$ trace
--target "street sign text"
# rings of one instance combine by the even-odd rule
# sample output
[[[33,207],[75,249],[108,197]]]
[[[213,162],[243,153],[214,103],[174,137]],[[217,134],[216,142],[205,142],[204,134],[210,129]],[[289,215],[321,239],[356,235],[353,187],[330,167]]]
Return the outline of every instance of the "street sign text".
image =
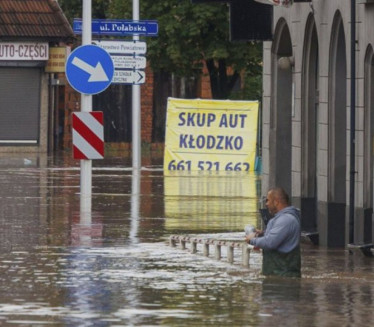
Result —
[[[128,20],[116,20],[96,19],[92,19],[92,34],[95,35],[133,35],[158,36],[158,25],[157,21],[147,20],[136,21]],[[73,27],[74,33],[78,34],[82,33],[82,19],[74,19],[73,23]]]
[[[145,54],[147,50],[147,47],[146,42],[138,41],[109,41],[103,40],[105,41],[93,41],[92,43],[102,48],[111,54]]]
[[[130,70],[115,70],[114,73],[113,79],[112,83],[123,84],[135,84],[135,85],[139,84],[143,84],[145,81],[145,72],[140,70],[134,70],[136,71]]]

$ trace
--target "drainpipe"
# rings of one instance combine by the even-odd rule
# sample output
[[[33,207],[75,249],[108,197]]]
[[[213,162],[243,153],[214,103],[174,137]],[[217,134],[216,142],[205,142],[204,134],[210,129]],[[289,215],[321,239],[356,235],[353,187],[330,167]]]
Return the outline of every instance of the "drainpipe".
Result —
[[[351,99],[350,104],[351,108],[350,135],[350,185],[349,208],[349,243],[352,244],[354,243],[354,228],[355,194],[355,128],[355,119],[356,87],[356,68],[355,70],[356,59],[356,0],[351,0],[351,93],[350,91]]]

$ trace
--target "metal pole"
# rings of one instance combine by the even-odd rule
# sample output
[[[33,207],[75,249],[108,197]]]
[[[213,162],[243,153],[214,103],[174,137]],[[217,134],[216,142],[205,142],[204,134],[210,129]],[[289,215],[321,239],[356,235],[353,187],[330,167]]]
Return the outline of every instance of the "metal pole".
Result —
[[[140,85],[133,85],[132,88],[132,162],[133,170],[140,170],[141,166],[141,150],[140,152],[141,144],[140,140],[141,136],[141,106],[140,102],[141,94]],[[135,21],[139,20],[139,0],[133,0],[133,20]],[[133,41],[139,41],[139,35],[133,35]]]
[[[129,238],[133,244],[139,243],[138,242],[138,238],[139,220],[140,198],[140,175],[138,171],[134,170],[132,174],[132,183],[131,206],[131,225]]]
[[[356,5],[355,0],[351,0],[351,90],[350,95],[351,100],[350,107],[351,105],[350,126],[350,191],[349,214],[349,243],[354,243],[354,222],[355,200],[355,119],[356,87],[356,72],[355,68],[356,60]]]
[[[80,164],[81,168],[81,177],[80,181],[81,185],[81,211],[90,211],[91,209],[92,180],[92,160],[81,160]],[[82,21],[82,45],[88,45],[92,43],[92,0],[83,0]],[[92,95],[81,94],[81,112],[92,112]]]

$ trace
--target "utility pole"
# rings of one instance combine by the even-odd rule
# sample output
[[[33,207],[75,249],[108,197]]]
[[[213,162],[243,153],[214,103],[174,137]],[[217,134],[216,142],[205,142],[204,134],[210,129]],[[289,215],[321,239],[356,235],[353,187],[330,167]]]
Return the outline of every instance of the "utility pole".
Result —
[[[140,171],[141,167],[141,105],[140,101],[141,97],[141,92],[140,85],[133,85],[132,88],[132,164],[133,172]],[[133,0],[133,20],[138,22],[139,18],[139,0]],[[139,35],[133,35],[133,42],[139,41]]]

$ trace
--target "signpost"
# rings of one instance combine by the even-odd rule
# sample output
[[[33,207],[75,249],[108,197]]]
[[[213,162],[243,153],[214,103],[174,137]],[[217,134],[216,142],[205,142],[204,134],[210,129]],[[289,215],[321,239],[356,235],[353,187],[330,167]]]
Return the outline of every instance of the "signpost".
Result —
[[[134,171],[140,170],[140,103],[140,89],[139,84],[145,83],[145,72],[140,69],[146,68],[146,60],[143,56],[146,52],[146,42],[139,42],[139,36],[158,36],[158,22],[153,20],[139,20],[139,0],[133,0],[133,20],[120,20],[92,19],[92,0],[83,0],[82,19],[74,19],[73,28],[75,34],[81,34],[83,46],[92,45],[92,35],[124,36],[133,35],[133,42],[105,41],[94,41],[98,46],[109,52],[112,58],[113,74],[111,73],[112,67],[107,60],[99,59],[95,64],[91,60],[96,58],[96,54],[84,52],[78,53],[68,61],[66,68],[76,73],[69,73],[69,81],[75,89],[82,93],[81,100],[82,111],[92,112],[92,95],[101,92],[113,82],[117,83],[132,84],[132,147],[133,167]],[[92,168],[90,160],[81,160],[81,193],[86,192],[91,196],[91,172]],[[89,177],[84,176],[89,169]]]
[[[146,67],[146,57],[138,56],[146,53],[146,42],[139,42],[139,35],[152,36],[158,36],[158,26],[157,21],[139,21],[139,0],[133,0],[133,21],[119,20],[92,20],[92,0],[83,0],[82,19],[74,19],[73,29],[76,34],[82,34],[82,46],[77,48],[69,57],[66,64],[66,75],[69,82],[74,89],[81,93],[81,112],[85,114],[78,117],[88,122],[87,128],[78,122],[75,141],[77,156],[88,158],[81,160],[80,192],[81,196],[81,223],[91,223],[92,166],[92,160],[87,160],[91,157],[99,157],[103,154],[102,115],[96,123],[91,118],[98,118],[92,112],[92,94],[100,93],[110,85],[115,75],[119,83],[133,84],[132,89],[132,124],[133,128],[132,137],[133,177],[138,181],[133,191],[138,197],[140,184],[139,175],[140,163],[140,88],[138,84],[145,83],[145,73],[141,69]],[[92,35],[112,35],[116,36],[133,35],[133,42],[106,41],[99,46],[92,45]],[[91,143],[88,147],[85,142],[93,135],[95,136],[94,147],[99,154],[91,152]],[[83,132],[89,135],[86,140],[77,135],[81,127]],[[135,223],[132,234],[136,235],[137,229]],[[89,155],[83,154],[81,150],[90,151]],[[77,116],[75,121],[79,122]]]
[[[92,19],[92,35],[108,35],[117,36],[132,35],[157,36],[158,34],[158,22],[153,20],[140,20],[136,19],[130,20],[122,20]],[[82,19],[74,19],[73,24],[73,30],[77,35],[82,34]]]
[[[69,82],[77,91],[81,93],[81,112],[87,114],[92,113],[92,95],[100,92],[107,88],[111,82],[114,72],[114,68],[113,63],[109,55],[106,51],[98,47],[91,45],[92,40],[91,31],[92,9],[92,0],[83,0],[82,14],[83,18],[81,27],[82,33],[82,46],[73,51],[68,58],[66,65],[66,75]],[[92,160],[80,160],[81,173],[80,178],[80,196],[81,200],[80,204],[81,218],[81,222],[91,223],[91,210],[92,180]]]

